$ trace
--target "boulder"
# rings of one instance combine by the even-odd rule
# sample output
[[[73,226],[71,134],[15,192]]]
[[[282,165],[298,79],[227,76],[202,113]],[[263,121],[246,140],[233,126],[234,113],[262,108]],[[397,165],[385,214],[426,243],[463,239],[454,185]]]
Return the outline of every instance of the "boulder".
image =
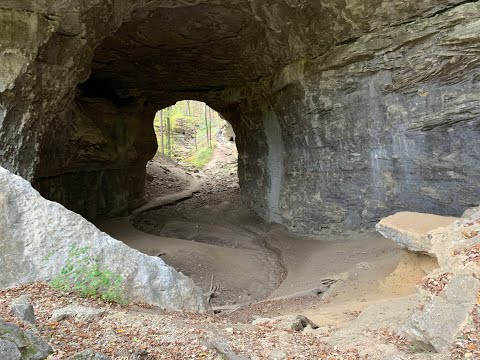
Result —
[[[0,320],[0,359],[4,360],[41,360],[46,359],[49,355],[53,353],[52,349],[44,340],[40,338],[31,331],[24,331],[17,326]]]
[[[451,279],[442,292],[429,303],[425,305],[420,309],[415,311],[402,329],[405,334],[414,339],[433,346],[436,350],[440,352],[448,350],[465,327],[470,322],[472,310],[477,303],[480,286],[480,281],[472,276],[460,275]]]
[[[13,342],[0,339],[0,356],[2,359],[17,360],[21,360],[22,355],[18,348]]]
[[[458,218],[441,216],[436,215],[411,212],[400,212],[382,219],[376,226],[376,230],[385,237],[410,250],[425,253],[434,256],[436,256],[432,249],[431,237],[428,232],[451,225]]]
[[[398,328],[401,333],[409,337],[412,341],[432,347],[439,352],[447,353],[457,338],[471,323],[473,310],[478,305],[480,290],[480,232],[480,207],[468,209],[461,218],[456,219],[427,214],[405,213],[398,213],[380,221],[376,228],[385,236],[411,250],[423,252],[433,256],[438,260],[439,267],[428,274],[417,287],[418,299],[421,305],[409,316],[407,321]]]
[[[25,322],[35,325],[35,317],[33,305],[30,302],[30,296],[24,295],[13,301],[10,307],[10,312],[18,319]]]
[[[145,255],[112,238],[98,229],[79,215],[66,209],[62,205],[44,199],[28,182],[0,167],[0,257],[0,267],[2,271],[0,286],[4,288],[32,282],[57,280],[57,285],[68,288],[75,288],[81,279],[81,288],[88,296],[92,290],[106,299],[119,298],[128,301],[140,301],[168,309],[205,312],[208,308],[200,288],[195,285],[192,280],[165,264],[162,259]],[[98,281],[94,284],[88,283],[91,274]],[[97,283],[107,284],[102,287]]]

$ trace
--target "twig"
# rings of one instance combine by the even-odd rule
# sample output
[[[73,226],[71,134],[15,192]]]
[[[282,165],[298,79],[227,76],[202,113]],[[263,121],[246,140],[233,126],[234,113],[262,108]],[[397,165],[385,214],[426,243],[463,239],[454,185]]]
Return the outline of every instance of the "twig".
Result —
[[[209,292],[207,295],[207,301],[209,305],[210,305],[212,298],[216,297],[215,296],[215,293],[218,291],[219,287],[219,285],[218,284],[214,284],[214,275],[212,275],[211,280]]]

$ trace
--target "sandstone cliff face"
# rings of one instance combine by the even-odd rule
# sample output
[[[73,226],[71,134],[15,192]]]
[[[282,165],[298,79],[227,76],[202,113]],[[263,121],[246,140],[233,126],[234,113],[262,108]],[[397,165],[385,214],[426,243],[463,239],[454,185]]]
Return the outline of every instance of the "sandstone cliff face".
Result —
[[[437,1],[350,0],[300,1],[284,0],[170,1],[48,1],[6,0],[0,9],[0,82],[0,164],[31,181],[45,195],[90,218],[124,213],[143,193],[144,166],[155,150],[152,121],[155,110],[181,99],[200,99],[221,112],[234,127],[239,151],[240,183],[247,200],[262,216],[300,232],[311,233],[324,228],[363,227],[394,211],[407,210],[457,215],[480,199],[478,184],[480,152],[477,143],[480,127],[479,56],[480,2],[447,0]]]

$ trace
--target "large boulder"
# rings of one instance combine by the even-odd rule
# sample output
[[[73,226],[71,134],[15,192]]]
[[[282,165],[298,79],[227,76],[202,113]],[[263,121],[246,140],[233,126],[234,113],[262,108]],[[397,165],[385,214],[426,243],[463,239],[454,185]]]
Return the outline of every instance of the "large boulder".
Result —
[[[408,322],[402,329],[407,334],[423,343],[430,344],[438,351],[447,351],[461,332],[469,323],[472,319],[472,309],[476,305],[480,288],[480,281],[472,276],[464,275],[460,275],[451,279],[443,291],[430,302],[413,313]]]
[[[447,352],[454,343],[472,323],[472,314],[480,303],[480,235],[480,208],[472,208],[467,211],[462,218],[449,218],[428,214],[406,213],[398,213],[380,221],[376,228],[386,237],[412,250],[427,253],[435,257],[438,261],[439,267],[428,274],[417,287],[419,300],[421,304],[409,317],[405,324],[398,329],[403,334],[416,341],[430,345],[439,352]]]
[[[37,336],[31,331],[24,331],[17,326],[0,320],[0,359],[5,360],[42,360],[47,358],[53,351],[51,347],[42,339]]]
[[[28,182],[0,167],[0,246],[0,267],[2,271],[0,279],[0,287],[10,287],[31,282],[55,280],[59,286],[75,287],[75,281],[82,281],[85,288],[89,286],[86,279],[90,273],[98,274],[100,282],[106,280],[107,286],[94,286],[99,295],[109,299],[114,297],[132,301],[141,301],[168,309],[205,312],[207,306],[200,289],[195,285],[192,280],[167,265],[159,258],[145,255],[112,238],[98,229],[79,215],[68,210],[61,205],[44,199]]]

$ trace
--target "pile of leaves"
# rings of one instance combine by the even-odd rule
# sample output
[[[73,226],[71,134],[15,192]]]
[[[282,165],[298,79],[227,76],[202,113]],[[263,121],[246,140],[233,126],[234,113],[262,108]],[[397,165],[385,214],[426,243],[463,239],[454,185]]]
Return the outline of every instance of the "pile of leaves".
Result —
[[[452,354],[452,359],[480,359],[480,305],[477,304],[474,309],[472,313],[472,323],[462,332],[462,336],[458,338],[453,347]],[[479,301],[480,299],[480,292],[479,294]]]
[[[424,280],[424,281],[421,285],[422,288],[430,293],[432,298],[440,293],[449,282],[453,276],[453,274],[448,272],[440,274],[436,277],[432,278],[428,278]]]
[[[237,354],[248,359],[270,359],[280,354],[280,358],[300,360],[320,359],[327,360],[363,360],[356,349],[347,350],[333,349],[322,342],[321,334],[296,332],[297,331],[276,329],[266,326],[255,326],[250,323],[232,322],[227,318],[216,315],[193,314],[167,311],[143,304],[127,304],[107,303],[98,298],[86,298],[74,293],[61,292],[47,285],[39,283],[0,291],[0,318],[26,329],[30,326],[19,321],[10,314],[9,305],[21,295],[29,294],[36,316],[36,327],[41,337],[48,341],[55,353],[48,360],[59,360],[66,359],[78,352],[88,349],[105,354],[115,359],[132,359],[143,360],[166,359],[172,360],[179,359],[211,360],[224,358],[228,355]],[[102,316],[86,321],[71,316],[58,321],[51,320],[54,310],[73,304],[105,310]]]
[[[476,263],[474,264],[480,265],[480,244],[476,244],[470,248],[464,250],[464,254],[466,257],[466,261],[465,259],[464,263],[471,262]]]

